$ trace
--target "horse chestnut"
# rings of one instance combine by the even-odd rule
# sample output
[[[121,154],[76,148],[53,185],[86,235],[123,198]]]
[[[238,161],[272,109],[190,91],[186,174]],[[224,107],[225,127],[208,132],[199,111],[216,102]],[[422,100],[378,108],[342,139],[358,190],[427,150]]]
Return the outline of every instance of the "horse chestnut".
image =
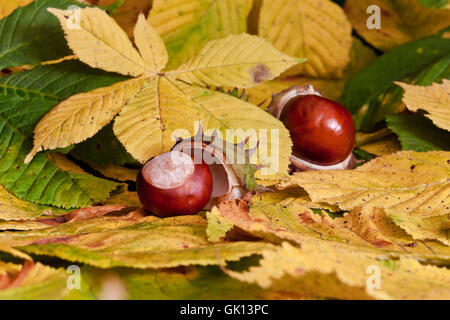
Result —
[[[213,188],[213,180],[209,167],[204,162],[197,164],[187,153],[176,151],[172,151],[150,159],[143,167],[140,171],[137,178],[137,189],[140,200],[146,210],[160,217],[166,217],[195,214],[202,210],[210,200]]]
[[[352,152],[355,144],[355,125],[351,114],[345,107],[320,95],[311,85],[305,88],[294,87],[279,94],[274,100],[271,110],[285,125],[290,132],[294,147],[291,161],[296,167],[306,170],[344,169],[351,166],[353,158]]]

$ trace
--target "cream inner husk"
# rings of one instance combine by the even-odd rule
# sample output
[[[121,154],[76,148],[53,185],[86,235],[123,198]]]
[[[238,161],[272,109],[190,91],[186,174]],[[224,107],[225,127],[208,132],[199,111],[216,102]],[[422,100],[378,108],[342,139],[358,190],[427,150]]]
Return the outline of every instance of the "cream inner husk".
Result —
[[[163,189],[171,189],[182,185],[186,180],[194,172],[194,163],[191,157],[183,152],[173,151],[156,157],[146,164],[143,169],[143,175],[147,182],[156,187]]]

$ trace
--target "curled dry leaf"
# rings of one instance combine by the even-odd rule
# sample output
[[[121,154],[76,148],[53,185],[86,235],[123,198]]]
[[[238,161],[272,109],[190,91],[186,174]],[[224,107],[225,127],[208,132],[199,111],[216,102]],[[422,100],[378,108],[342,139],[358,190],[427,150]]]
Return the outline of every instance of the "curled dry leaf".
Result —
[[[427,112],[426,117],[432,120],[435,125],[450,132],[450,80],[444,79],[442,84],[435,83],[430,86],[425,87],[423,86],[416,86],[398,82],[396,84],[403,88],[405,91],[403,101],[406,105],[408,109],[415,112],[419,110],[423,110]]]

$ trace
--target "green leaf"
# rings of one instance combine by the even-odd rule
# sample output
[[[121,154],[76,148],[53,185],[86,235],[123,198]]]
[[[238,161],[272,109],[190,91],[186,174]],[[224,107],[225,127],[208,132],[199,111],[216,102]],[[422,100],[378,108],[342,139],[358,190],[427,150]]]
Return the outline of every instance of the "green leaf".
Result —
[[[420,152],[424,152],[436,150],[450,150],[450,132],[436,127],[430,119],[420,115],[415,115],[403,114],[401,115],[389,115],[387,118],[388,127],[397,134],[402,145],[403,150],[410,150]]]
[[[33,70],[16,74],[0,80],[0,182],[7,190],[15,195],[20,199],[44,205],[51,205],[66,208],[73,208],[85,206],[100,200],[105,200],[111,191],[117,188],[117,184],[106,181],[93,179],[87,175],[74,178],[69,174],[61,170],[43,154],[38,155],[30,164],[25,165],[24,160],[26,155],[32,147],[31,135],[35,125],[49,110],[61,101],[74,94],[114,83],[123,79],[123,77],[91,69],[77,61],[72,61],[54,65],[37,67]],[[101,182],[103,187],[102,194],[99,194],[95,187]]]
[[[431,8],[439,9],[450,8],[450,4],[448,0],[419,0],[420,4],[421,4],[424,6]]]
[[[82,7],[86,6],[74,0],[36,0],[27,6],[19,8],[10,15],[0,21],[0,69],[7,67],[21,66],[27,64],[38,64],[44,61],[56,60],[72,54],[64,38],[64,34],[57,19],[51,13],[47,12],[46,8],[50,7],[67,9],[70,5],[75,5]]]
[[[351,78],[346,84],[342,98],[342,102],[352,113],[355,117],[356,126],[359,130],[368,131],[374,128],[376,124],[384,119],[386,115],[400,111],[401,105],[402,90],[395,85],[394,81],[415,82],[425,85],[429,85],[434,81],[446,76],[450,60],[450,39],[444,35],[450,31],[450,27],[437,35],[414,41],[399,47],[383,55],[358,74]]]

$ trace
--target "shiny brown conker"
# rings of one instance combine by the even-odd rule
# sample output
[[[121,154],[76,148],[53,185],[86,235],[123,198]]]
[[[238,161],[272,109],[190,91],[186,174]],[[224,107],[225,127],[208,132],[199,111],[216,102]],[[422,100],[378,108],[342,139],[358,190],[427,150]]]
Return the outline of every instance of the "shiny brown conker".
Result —
[[[290,132],[294,147],[293,155],[308,162],[322,166],[330,166],[340,163],[349,158],[354,147],[355,141],[355,126],[352,116],[348,110],[338,103],[316,94],[311,94],[307,95],[300,95],[293,98],[286,104],[280,114],[280,119],[285,125]]]
[[[138,175],[137,180],[137,189],[140,200],[146,210],[160,217],[166,217],[195,214],[202,210],[210,200],[213,188],[213,179],[208,165],[203,162],[196,164],[191,156],[183,152],[175,151],[171,151],[151,159],[143,166]]]

